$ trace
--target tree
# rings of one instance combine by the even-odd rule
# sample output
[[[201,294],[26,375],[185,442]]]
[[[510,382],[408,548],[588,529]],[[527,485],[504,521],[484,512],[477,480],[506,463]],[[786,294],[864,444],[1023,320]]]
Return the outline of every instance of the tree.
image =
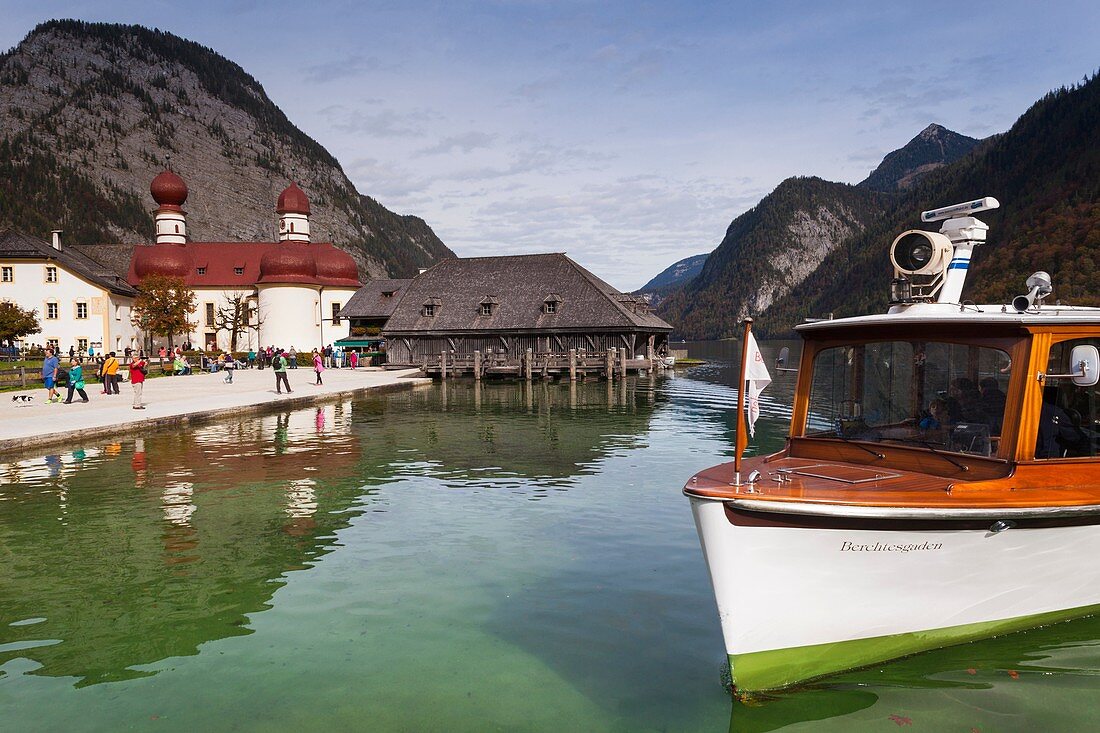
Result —
[[[167,336],[169,349],[173,348],[173,335],[177,333],[189,333],[197,324],[189,319],[195,313],[197,306],[195,293],[187,286],[182,278],[157,275],[152,275],[143,279],[139,286],[139,293],[134,302],[132,321],[134,325],[148,334]]]
[[[36,309],[26,310],[13,303],[7,302],[0,302],[0,342],[7,342],[10,346],[14,346],[14,341],[26,335],[40,332],[40,326],[38,321]]]
[[[238,335],[246,332],[251,328],[259,328],[263,322],[257,311],[252,308],[249,294],[235,293],[227,298],[226,305],[219,307],[215,314],[214,324],[217,331],[227,331],[230,336],[230,353],[236,352]],[[257,316],[254,323],[251,318],[254,313]]]

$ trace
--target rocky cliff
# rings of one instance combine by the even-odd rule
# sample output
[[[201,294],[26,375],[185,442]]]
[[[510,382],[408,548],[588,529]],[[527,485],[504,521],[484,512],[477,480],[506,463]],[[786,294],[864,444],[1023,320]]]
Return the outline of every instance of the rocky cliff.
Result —
[[[275,235],[274,203],[279,193],[292,178],[309,194],[312,206],[311,227],[314,241],[331,241],[354,256],[363,275],[406,277],[441,258],[454,256],[421,218],[396,215],[357,191],[334,158],[322,146],[295,127],[265,93],[261,85],[237,65],[205,47],[167,33],[136,26],[51,21],[38,26],[17,46],[0,57],[0,224],[42,235],[54,228],[66,229],[66,241],[78,244],[150,241],[153,230],[148,185],[170,155],[172,167],[186,179],[191,192],[187,202],[189,232],[193,240],[271,240]]]

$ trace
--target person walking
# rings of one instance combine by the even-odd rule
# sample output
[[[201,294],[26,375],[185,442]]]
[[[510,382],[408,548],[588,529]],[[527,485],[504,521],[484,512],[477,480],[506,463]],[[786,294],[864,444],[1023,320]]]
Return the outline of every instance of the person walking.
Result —
[[[282,394],[282,386],[285,386],[288,394],[292,393],[286,372],[287,366],[287,358],[280,352],[275,352],[272,358],[272,366],[275,372],[277,393]]]
[[[224,382],[232,385],[233,381],[234,372],[236,368],[236,363],[235,359],[231,353],[227,352],[224,356],[224,360],[223,367],[225,376],[224,377]]]
[[[56,391],[55,387],[59,368],[59,360],[55,355],[53,348],[47,348],[45,351],[45,358],[41,372],[45,387],[47,390],[47,403],[57,402],[60,401],[60,396]]]
[[[83,377],[81,365],[75,357],[70,358],[70,366],[68,372],[68,390],[65,404],[71,404],[74,392],[78,392],[84,404],[90,401],[85,390],[85,383]]]
[[[323,385],[321,374],[324,370],[323,357],[315,348],[313,354],[313,362],[316,375],[316,380],[315,385]]]
[[[107,394],[119,394],[118,380],[119,363],[114,351],[109,353],[103,365],[104,385]]]
[[[140,352],[138,356],[130,362],[129,366],[130,380],[134,392],[133,405],[133,409],[145,409],[142,400],[144,382],[147,376],[148,364],[144,352]]]
[[[256,353],[254,349],[250,349],[247,355],[248,368],[251,369],[255,368],[256,357]]]
[[[290,369],[298,369],[297,358],[297,353],[294,347],[292,345],[287,353],[289,359],[289,363]]]
[[[358,363],[359,359],[358,352],[354,350],[352,350],[349,355],[350,366],[353,370],[358,368]]]

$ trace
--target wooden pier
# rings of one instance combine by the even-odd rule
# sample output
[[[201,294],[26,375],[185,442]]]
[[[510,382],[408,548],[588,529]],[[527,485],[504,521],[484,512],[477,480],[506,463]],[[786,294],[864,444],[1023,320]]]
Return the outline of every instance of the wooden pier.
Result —
[[[594,378],[612,380],[625,378],[628,374],[651,373],[664,368],[661,360],[655,356],[648,358],[630,358],[625,347],[599,352],[590,352],[571,349],[566,353],[534,353],[530,348],[517,356],[496,352],[486,354],[476,351],[469,355],[443,351],[437,356],[425,358],[420,367],[425,375],[435,378],[472,377],[478,381],[489,378],[507,378],[531,381],[535,379],[566,379],[574,381]]]

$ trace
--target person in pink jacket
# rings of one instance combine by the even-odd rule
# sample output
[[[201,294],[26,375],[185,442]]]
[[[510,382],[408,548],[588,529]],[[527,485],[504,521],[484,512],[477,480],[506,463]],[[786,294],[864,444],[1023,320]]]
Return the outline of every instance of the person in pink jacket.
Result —
[[[321,355],[315,348],[313,351],[313,362],[316,375],[316,385],[322,385],[322,380],[321,373],[324,371],[323,360]]]

